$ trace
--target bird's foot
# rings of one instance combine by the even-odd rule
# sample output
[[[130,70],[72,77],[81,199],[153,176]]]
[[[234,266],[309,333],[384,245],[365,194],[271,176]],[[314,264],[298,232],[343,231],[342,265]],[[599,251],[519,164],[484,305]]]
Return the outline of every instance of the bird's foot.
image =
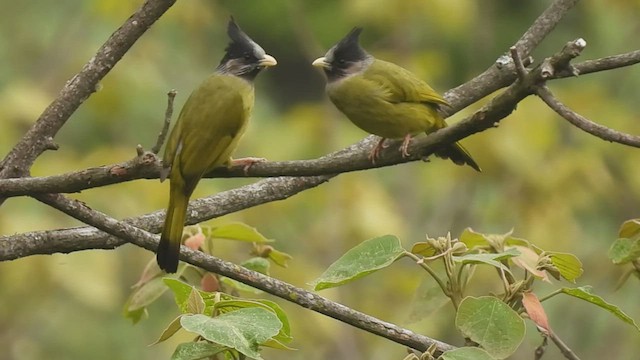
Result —
[[[401,153],[403,158],[410,156],[410,155],[408,152],[408,148],[411,142],[412,138],[411,134],[407,134],[404,138],[399,150]]]
[[[380,138],[380,139],[376,145],[371,151],[368,157],[374,165],[377,158],[378,159],[380,155],[380,151],[383,149],[388,147],[388,145],[384,143],[385,139],[386,138]]]
[[[245,157],[247,158],[233,159],[229,162],[231,166],[242,166],[244,174],[247,175],[249,170],[254,164],[264,162],[268,160],[264,158],[254,157]]]

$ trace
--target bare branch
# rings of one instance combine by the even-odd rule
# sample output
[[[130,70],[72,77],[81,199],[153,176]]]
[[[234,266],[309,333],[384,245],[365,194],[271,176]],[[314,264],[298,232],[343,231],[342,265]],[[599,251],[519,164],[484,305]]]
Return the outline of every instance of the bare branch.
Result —
[[[165,112],[165,116],[162,128],[159,134],[155,145],[152,147],[151,152],[157,155],[159,152],[164,142],[168,132],[170,125],[173,113],[173,105],[174,101],[177,91],[173,89],[168,92],[167,107]]]
[[[203,253],[183,246],[181,250],[181,260],[220,275],[225,276],[256,288],[283,299],[382,337],[420,351],[425,351],[431,346],[436,346],[438,354],[455,348],[453,346],[410,331],[331,301],[318,295],[293,286],[284,282],[247,269]],[[42,194],[37,199],[83,222],[91,225],[103,231],[151,251],[155,251],[158,241],[158,237],[139,228],[112,218],[100,212],[91,209],[82,202],[68,199],[60,194]]]
[[[0,164],[0,178],[18,177],[28,175],[30,167],[38,156],[49,148],[52,140],[60,129],[80,105],[95,91],[99,81],[110,71],[144,32],[163,14],[174,4],[176,0],[147,0],[100,48],[94,56],[84,66],[81,71],[66,83],[59,95],[44,111],[33,126],[14,147]]]
[[[531,53],[565,16],[580,0],[556,0],[539,16],[529,28],[516,43],[515,46],[521,58],[528,57]]]
[[[635,147],[640,147],[640,136],[631,135],[614,130],[593,122],[573,111],[558,100],[546,86],[541,86],[536,89],[537,95],[551,108],[557,113],[575,126],[586,132],[605,140]]]
[[[554,332],[550,332],[549,335],[550,338],[559,349],[565,358],[571,360],[580,360],[580,358],[561,340]]]
[[[515,81],[516,75],[513,63],[509,62],[505,63],[501,61],[503,56],[490,67],[481,74],[475,77],[471,80],[453,89],[445,94],[445,97],[451,105],[451,110],[445,108],[443,112],[448,116],[468,106],[474,102],[476,97],[482,98],[498,90],[507,86]],[[562,19],[578,2],[578,0],[556,0],[540,15],[516,43],[515,45],[521,58],[528,58],[531,53],[537,46],[555,27]]]
[[[546,80],[554,77],[556,73],[565,73],[574,76],[579,76],[578,72],[570,63],[574,58],[578,57],[587,45],[585,40],[581,38],[574,40],[567,43],[560,52],[549,58],[546,58],[540,66],[541,68],[541,79]]]
[[[288,177],[267,179],[248,185],[191,201],[187,216],[187,224],[193,224],[266,203],[286,199],[300,192],[317,186],[329,180],[331,176],[321,176],[317,177]],[[0,261],[14,260],[22,257],[40,254],[65,253],[90,249],[111,249],[126,244],[124,240],[113,238],[91,227],[77,227],[66,229],[40,231],[8,236],[0,236]],[[122,220],[129,224],[149,232],[156,233],[160,231],[164,221],[165,211],[160,210],[133,218]]]
[[[640,50],[636,50],[627,53],[605,57],[593,60],[589,60],[573,65],[580,75],[590,74],[591,73],[615,69],[640,63]],[[574,74],[565,73],[556,74],[556,78],[574,76]]]

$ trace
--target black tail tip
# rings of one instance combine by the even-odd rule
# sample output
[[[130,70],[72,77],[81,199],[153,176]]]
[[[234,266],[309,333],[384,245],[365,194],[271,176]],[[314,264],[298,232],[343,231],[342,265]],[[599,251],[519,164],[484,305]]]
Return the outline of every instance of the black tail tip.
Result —
[[[441,158],[450,160],[456,164],[462,166],[467,165],[479,172],[483,172],[480,167],[466,150],[458,143],[454,143],[453,145],[440,149],[434,153],[435,155]]]
[[[163,247],[161,243],[156,256],[157,263],[160,268],[168,273],[176,273],[179,261],[179,252],[173,252],[168,249]]]

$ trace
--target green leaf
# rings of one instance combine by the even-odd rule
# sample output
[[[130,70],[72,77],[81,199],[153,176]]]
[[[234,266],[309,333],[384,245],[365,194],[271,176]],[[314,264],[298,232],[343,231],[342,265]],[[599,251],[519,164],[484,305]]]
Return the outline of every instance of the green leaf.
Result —
[[[495,360],[496,358],[492,357],[488,352],[483,349],[475,347],[462,347],[457,349],[446,351],[437,359],[442,360]]]
[[[187,308],[189,313],[196,314],[200,314],[204,312],[205,308],[205,302],[199,290],[193,287],[192,288],[191,292],[187,301]]]
[[[280,331],[274,338],[279,341],[285,342],[289,342],[292,340],[290,324],[286,312],[276,303],[272,301],[263,299],[256,299],[256,301],[270,308],[276,315],[282,324]]]
[[[183,343],[178,345],[171,358],[171,360],[197,360],[211,357],[227,349],[226,347],[219,345],[213,344],[206,342],[191,342],[187,343]]]
[[[148,317],[148,312],[146,308],[140,308],[132,311],[128,310],[127,309],[127,305],[125,305],[124,316],[125,318],[129,319],[134,323],[132,324],[136,324],[143,319],[149,318]]]
[[[567,280],[575,283],[575,280],[582,275],[583,271],[582,264],[580,260],[574,255],[570,253],[552,252],[547,252],[548,255],[552,263],[559,271],[561,276]]]
[[[161,295],[167,291],[167,289],[161,277],[157,277],[146,281],[134,290],[124,305],[124,316],[132,320],[134,324],[138,322],[147,315],[146,307],[158,299]]]
[[[265,275],[269,275],[270,263],[267,259],[259,257],[254,257],[245,261],[240,265],[246,268],[260,273]]]
[[[283,309],[276,303],[270,300],[258,299],[229,298],[231,299],[220,300],[215,306],[218,313],[226,313],[238,310],[239,309],[257,307],[272,311],[278,318],[282,324],[280,331],[274,338],[279,341],[286,342],[290,342],[292,339],[290,331],[290,324],[287,316]]]
[[[414,293],[414,297],[409,309],[408,320],[410,323],[414,323],[424,319],[439,310],[450,301],[436,281],[429,277],[424,277],[419,286]],[[445,270],[437,271],[436,272],[441,278],[445,278]]]
[[[151,280],[147,282],[136,290],[132,294],[126,304],[126,311],[134,311],[146,307],[159,298],[163,293],[167,291],[167,288],[160,277]]]
[[[275,263],[275,264],[284,268],[287,268],[289,259],[290,260],[294,258],[289,254],[279,250],[272,248],[268,253],[268,258]]]
[[[255,228],[240,222],[232,222],[230,223],[206,228],[202,227],[204,232],[209,238],[216,239],[223,239],[241,241],[260,243],[264,243],[273,242],[273,240],[267,238],[257,231]]]
[[[282,341],[278,340],[277,341],[277,336],[265,341],[262,345],[263,347],[267,347],[280,350],[284,350],[293,351],[298,349],[294,348],[285,345]]]
[[[613,314],[626,323],[634,326],[640,332],[640,328],[634,320],[627,315],[618,307],[614,305],[607,302],[603,299],[597,295],[593,294],[590,287],[579,287],[577,288],[563,288],[560,290],[564,293],[586,301],[598,306],[608,311]]]
[[[456,326],[465,337],[469,338],[482,346],[489,354],[498,359],[503,359],[513,354],[523,340],[525,333],[525,325],[523,319],[512,309],[506,304],[495,297],[490,296],[478,297],[466,297],[460,304],[456,317]]]
[[[465,244],[470,249],[478,247],[486,247],[491,245],[490,243],[484,234],[475,231],[470,228],[466,228],[460,236],[459,241]]]
[[[196,289],[192,286],[186,283],[176,279],[166,277],[162,279],[166,285],[174,294],[175,301],[177,305],[182,313],[190,313],[189,301],[192,291]]]
[[[413,245],[413,246],[411,250],[411,253],[425,257],[429,258],[437,254],[437,249],[431,243],[427,242],[418,242]]]
[[[165,329],[158,339],[153,343],[150,345],[154,345],[157,344],[166,340],[172,336],[178,331],[182,328],[180,322],[180,318],[183,316],[181,315],[177,317],[165,328]]]
[[[184,315],[181,320],[182,327],[186,330],[195,333],[212,342],[234,349],[247,356],[256,359],[261,359],[259,352],[259,345],[278,334],[282,326],[282,324],[273,312],[262,308],[254,307],[237,310],[212,318],[201,314],[189,315]]]
[[[507,274],[512,272],[503,264],[498,261],[501,260],[519,256],[520,252],[516,248],[511,248],[506,251],[499,253],[490,253],[472,254],[468,254],[461,256],[453,256],[454,261],[464,264],[485,264],[493,266],[497,268],[503,269]]]
[[[620,229],[619,232],[619,237],[622,238],[630,238],[632,239],[637,236],[640,235],[640,219],[632,219],[626,221],[622,224]]]
[[[636,239],[624,238],[619,238],[613,243],[609,249],[608,256],[614,264],[624,264],[640,258],[640,238]]]
[[[311,284],[316,291],[341,285],[365,276],[371,273],[384,268],[388,266],[404,254],[405,250],[402,247],[398,238],[392,235],[387,235],[367,240],[361,243],[348,251],[328,268],[322,275]]]

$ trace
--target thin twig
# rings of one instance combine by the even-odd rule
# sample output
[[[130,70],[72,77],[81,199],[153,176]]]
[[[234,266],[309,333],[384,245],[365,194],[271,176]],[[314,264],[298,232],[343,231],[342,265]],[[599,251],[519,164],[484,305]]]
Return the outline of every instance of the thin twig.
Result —
[[[424,352],[431,346],[435,344],[439,353],[454,349],[453,346],[413,332],[331,301],[318,295],[293,286],[284,282],[233,264],[198,251],[182,246],[180,259],[201,268],[246,284],[301,306],[320,313],[398,343]],[[35,197],[40,201],[61,211],[81,221],[150,251],[155,251],[158,244],[158,237],[124,222],[114,219],[98,211],[90,209],[87,205],[82,202],[68,199],[60,194],[45,194]]]
[[[546,86],[539,86],[536,90],[536,94],[552,109],[561,116],[575,126],[588,133],[607,141],[618,143],[634,147],[640,147],[640,136],[631,135],[617,131],[591,121],[575,112],[560,102]]]
[[[524,81],[528,73],[519,54],[516,46],[512,46],[511,48],[510,46],[510,53],[513,60],[518,78],[522,81]]]
[[[550,331],[549,336],[550,338],[553,342],[559,349],[565,358],[571,360],[580,360],[580,358],[561,340],[554,332]]]
[[[174,100],[177,92],[174,88],[167,93],[167,106],[164,119],[162,128],[157,138],[156,144],[152,147],[151,152],[157,155],[163,145],[169,129],[173,113],[174,108],[173,107]]]

